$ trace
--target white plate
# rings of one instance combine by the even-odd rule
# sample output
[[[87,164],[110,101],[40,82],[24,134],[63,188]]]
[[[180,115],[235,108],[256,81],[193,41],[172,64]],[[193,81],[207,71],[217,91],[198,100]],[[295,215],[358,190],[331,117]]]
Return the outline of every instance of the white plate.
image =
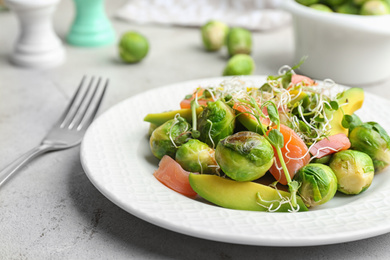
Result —
[[[175,84],[148,91],[123,101],[106,112],[91,125],[83,141],[81,149],[81,160],[87,175],[93,184],[110,200],[128,212],[144,220],[170,230],[192,236],[211,240],[241,244],[269,246],[306,246],[338,243],[366,238],[390,232],[390,191],[389,170],[377,174],[371,187],[359,196],[346,196],[338,195],[328,203],[309,212],[289,213],[275,213],[255,212],[226,209],[188,198],[169,189],[155,179],[152,174],[157,168],[158,160],[151,155],[147,136],[149,124],[142,120],[147,113],[154,113],[178,108],[180,100],[198,86],[222,82],[222,77]],[[364,121],[370,120],[379,122],[386,130],[390,129],[390,118],[386,113],[390,105],[388,101],[366,93],[366,100],[359,114]],[[245,78],[261,85],[265,79],[264,75]]]

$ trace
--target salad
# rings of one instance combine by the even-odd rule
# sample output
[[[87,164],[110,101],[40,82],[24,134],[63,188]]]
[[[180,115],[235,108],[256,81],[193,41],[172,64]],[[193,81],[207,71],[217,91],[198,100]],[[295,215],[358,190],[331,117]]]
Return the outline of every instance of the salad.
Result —
[[[276,76],[270,75],[261,87],[256,87],[251,82],[239,77],[228,78],[216,86],[200,86],[182,99],[180,109],[176,110],[146,115],[143,121],[150,122],[150,148],[154,156],[160,160],[159,166],[153,175],[164,185],[188,197],[200,197],[216,205],[232,209],[275,212],[289,212],[306,211],[331,200],[337,192],[352,196],[360,194],[370,187],[375,175],[388,166],[390,162],[390,138],[386,131],[376,122],[362,122],[355,112],[363,106],[364,92],[361,88],[351,88],[338,91],[337,84],[330,80],[319,82],[295,73],[294,69],[284,65]]]

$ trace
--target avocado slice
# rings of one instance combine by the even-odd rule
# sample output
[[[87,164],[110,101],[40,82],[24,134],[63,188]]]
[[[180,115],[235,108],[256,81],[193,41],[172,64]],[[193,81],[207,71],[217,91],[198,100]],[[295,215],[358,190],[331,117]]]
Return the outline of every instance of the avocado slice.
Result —
[[[289,107],[294,107],[296,103],[297,104],[302,103],[302,106],[305,107],[309,105],[310,101],[309,96],[306,92],[295,90],[290,90],[289,92],[291,97],[291,101],[290,102]]]
[[[237,119],[247,130],[263,135],[263,133],[259,124],[257,120],[248,114],[239,112],[236,111],[237,114],[238,112]],[[265,127],[266,129],[266,126]]]
[[[342,93],[337,99],[339,105],[339,109],[335,111],[329,111],[328,116],[332,117],[333,112],[333,117],[330,122],[331,130],[330,135],[333,135],[341,133],[348,135],[348,130],[342,126],[342,120],[344,115],[352,115],[356,111],[362,107],[364,99],[364,93],[363,89],[359,88],[350,88]]]
[[[168,111],[160,113],[154,113],[148,114],[145,116],[144,121],[148,122],[157,126],[161,125],[167,121],[174,118],[176,114],[180,114],[181,117],[185,118],[188,122],[192,122],[192,116],[191,109],[189,108],[187,109],[183,109]],[[198,107],[196,111],[197,116],[203,109],[202,107]]]
[[[189,181],[191,186],[198,195],[211,202],[221,207],[240,210],[257,211],[267,211],[267,207],[274,203],[273,209],[278,205],[277,201],[280,201],[280,195],[288,198],[290,197],[290,193],[272,188],[272,187],[253,182],[239,182],[224,178],[215,175],[195,174],[189,174]],[[281,205],[277,212],[286,212],[291,209],[291,205],[287,203]],[[307,211],[307,208],[300,197],[297,197],[297,203],[300,207],[299,211]],[[257,194],[259,192],[263,201],[261,202],[262,206],[257,203]]]

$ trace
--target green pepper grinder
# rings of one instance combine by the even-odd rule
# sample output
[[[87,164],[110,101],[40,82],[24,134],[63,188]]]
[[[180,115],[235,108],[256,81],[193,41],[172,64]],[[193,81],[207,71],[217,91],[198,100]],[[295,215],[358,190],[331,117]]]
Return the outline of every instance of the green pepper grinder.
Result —
[[[90,47],[106,45],[114,43],[115,39],[115,34],[110,22],[106,15],[104,5],[104,0],[74,0],[76,12],[75,18],[66,39],[69,44],[79,46]]]

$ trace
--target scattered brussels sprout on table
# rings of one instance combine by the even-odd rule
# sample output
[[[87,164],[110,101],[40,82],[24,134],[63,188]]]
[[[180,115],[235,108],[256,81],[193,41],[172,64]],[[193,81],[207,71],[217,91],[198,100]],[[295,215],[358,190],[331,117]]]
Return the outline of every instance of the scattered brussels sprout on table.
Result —
[[[230,58],[223,72],[223,76],[245,75],[252,75],[255,68],[255,63],[252,57],[246,54],[237,54]]]
[[[390,2],[386,0],[296,0],[297,3],[301,4],[320,11],[329,12],[334,12],[346,14],[361,15],[386,15],[390,14]]]
[[[346,151],[341,151],[333,155],[329,166],[334,172],[337,178],[338,182],[338,191],[339,191],[345,194],[358,194],[366,190],[371,184],[373,180],[374,176],[374,166],[370,156],[363,152],[352,150],[344,150]]]
[[[210,21],[201,27],[201,33],[204,46],[206,50],[211,51],[216,51],[220,49],[225,45],[227,36],[229,31],[229,27],[224,23],[220,21]]]
[[[148,41],[145,36],[144,36],[139,33],[134,31],[129,31],[131,32],[127,32],[122,35],[118,46],[119,50],[119,55],[122,61],[126,62],[127,63],[133,63],[140,62],[147,54],[149,49],[149,45]]]
[[[250,55],[252,51],[252,35],[250,31],[246,29],[238,27],[230,28],[224,23],[220,21],[213,20],[208,22],[201,27],[201,34],[204,48],[209,51],[218,51],[225,45],[226,45],[229,58],[228,62],[223,72],[223,76],[238,75],[251,75],[255,68],[255,63],[253,59]]]
[[[237,27],[233,27],[235,28],[231,28],[227,36],[227,46],[229,55],[232,56],[238,54],[251,54],[252,50],[252,37],[251,32],[243,28]]]

